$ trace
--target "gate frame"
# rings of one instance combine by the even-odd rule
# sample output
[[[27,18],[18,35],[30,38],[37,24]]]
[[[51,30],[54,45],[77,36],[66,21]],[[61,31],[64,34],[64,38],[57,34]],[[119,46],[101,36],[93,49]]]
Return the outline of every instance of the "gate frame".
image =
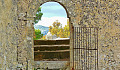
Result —
[[[82,51],[82,49],[83,49],[84,52],[84,49],[86,50],[88,50],[89,53],[89,50],[93,50],[95,52],[95,70],[100,70],[98,69],[98,29],[99,27],[80,27],[80,26],[76,26],[74,27],[73,31],[75,31],[73,35],[73,67],[72,70],[75,70],[76,66],[74,66],[74,61],[76,61],[76,60],[74,60],[74,58],[77,59],[74,57],[74,51],[76,49],[77,52],[79,52],[79,54],[81,54],[81,52],[80,51]],[[90,39],[90,41],[89,40],[85,42],[90,42],[90,45],[91,45],[91,35],[92,34],[91,31],[92,31],[92,29],[94,29],[94,34],[95,35],[94,38],[95,38],[95,46],[94,47],[95,49],[89,49],[90,46],[88,46],[89,44],[86,43],[86,47],[85,48],[81,48],[83,45],[79,44],[79,47],[78,47],[78,44],[75,43],[78,42],[78,40],[76,42],[74,38],[76,38],[79,37],[76,34],[78,34],[77,32],[81,30],[82,30],[79,34],[82,35],[80,36],[81,37],[80,39],[83,37],[84,38],[84,33],[82,33],[82,31],[85,31],[85,29],[88,29],[88,31],[90,31],[90,33],[88,34],[88,36],[86,35],[88,37],[88,39]],[[87,54],[84,55],[84,59],[86,55],[86,59],[88,59],[89,62],[89,57],[87,57]],[[78,58],[79,59],[79,62],[82,62],[80,61],[81,55],[77,55],[80,56],[80,58]],[[87,62],[87,60],[83,60]],[[95,33],[95,30],[97,33]],[[81,40],[81,43],[82,43],[82,40]],[[81,32],[82,34],[80,34]],[[86,54],[87,52],[85,52]],[[90,55],[88,54],[88,56]],[[86,28],[84,29],[84,28]],[[84,43],[84,41],[83,42]],[[89,65],[88,66],[89,67]],[[90,37],[90,38],[89,37]],[[87,39],[87,38],[86,39]],[[76,45],[75,44],[76,44]],[[78,50],[78,51],[77,50]],[[96,59],[97,58],[97,59]],[[87,63],[86,63],[87,64]],[[89,64],[89,63],[88,63]],[[76,64],[75,64],[76,65]],[[78,65],[77,65],[78,66]],[[86,65],[87,66],[87,65]],[[75,67],[75,68],[74,68]],[[83,68],[84,68],[84,67]],[[87,68],[86,69],[87,69]]]

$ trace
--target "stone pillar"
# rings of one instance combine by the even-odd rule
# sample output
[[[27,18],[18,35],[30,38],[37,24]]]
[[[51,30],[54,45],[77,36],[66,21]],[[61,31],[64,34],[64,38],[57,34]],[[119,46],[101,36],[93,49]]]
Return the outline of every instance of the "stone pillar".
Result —
[[[27,17],[27,13],[20,13],[18,20],[19,18],[19,24],[20,22],[19,27],[19,43],[17,51],[19,52],[17,52],[18,54],[17,58],[18,56],[18,68],[25,70],[27,69],[28,70],[33,70],[34,68],[34,56],[33,41],[33,19],[35,18],[31,18]]]
[[[29,18],[28,16],[27,22],[27,26],[28,30],[27,33],[28,31],[27,36],[27,49],[28,63],[28,70],[30,70],[34,69],[34,46],[33,48],[34,44],[33,40],[34,34],[34,23],[33,25],[34,21],[34,18]]]

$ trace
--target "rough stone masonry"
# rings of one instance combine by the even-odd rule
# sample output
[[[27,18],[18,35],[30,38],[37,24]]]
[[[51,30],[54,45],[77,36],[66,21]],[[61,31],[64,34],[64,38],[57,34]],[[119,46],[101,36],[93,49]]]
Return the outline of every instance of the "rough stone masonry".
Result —
[[[70,20],[70,29],[71,35],[70,44],[71,42],[70,51],[70,68],[74,67],[73,66],[73,44],[73,32],[72,27],[78,26],[83,27],[99,27],[99,33],[98,37],[99,45],[98,43],[99,49],[99,56],[98,60],[99,64],[99,70],[120,70],[120,0],[0,0],[0,70],[14,70],[18,69],[27,70],[33,70],[34,68],[34,64],[33,39],[33,28],[34,18],[37,10],[39,6],[47,2],[51,2],[52,1],[60,3],[65,9],[66,9],[68,17]]]

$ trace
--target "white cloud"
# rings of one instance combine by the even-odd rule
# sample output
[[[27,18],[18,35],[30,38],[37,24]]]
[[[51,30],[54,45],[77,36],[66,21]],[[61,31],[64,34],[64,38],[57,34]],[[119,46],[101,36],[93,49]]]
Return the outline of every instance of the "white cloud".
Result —
[[[35,25],[40,25],[48,27],[53,24],[53,21],[54,23],[57,19],[62,25],[63,28],[66,24],[67,26],[67,19],[69,18],[61,17],[49,17],[51,18],[46,17],[42,17],[41,20]]]

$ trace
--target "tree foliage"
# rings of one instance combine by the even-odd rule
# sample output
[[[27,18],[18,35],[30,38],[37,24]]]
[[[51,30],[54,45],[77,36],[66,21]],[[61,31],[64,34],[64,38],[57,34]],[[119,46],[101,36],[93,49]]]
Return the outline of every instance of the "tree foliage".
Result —
[[[67,20],[67,25],[65,25],[64,30],[64,37],[69,37],[70,35],[69,24],[69,20]]]
[[[36,16],[34,20],[35,23],[34,24],[38,23],[39,19],[40,21],[43,14],[41,11],[41,7],[39,7],[37,11]],[[40,33],[42,32],[38,29],[39,30],[34,29],[34,40],[40,39],[40,38],[44,35]]]
[[[53,36],[54,34],[58,37],[59,36],[58,32],[59,32],[62,26],[63,25],[59,22],[58,21],[57,19],[55,22],[54,21],[52,25],[54,26],[49,26],[49,30]]]
[[[41,11],[41,7],[39,7],[37,11],[36,16],[34,20],[35,24],[38,23],[39,19],[40,21],[43,14]]]
[[[69,25],[69,21],[67,21],[67,26],[66,24],[64,28],[62,28],[62,24],[59,22],[58,21],[57,19],[52,25],[54,26],[49,26],[49,30],[53,36],[54,34],[58,37],[63,38],[68,38],[70,36]]]
[[[41,40],[46,40],[46,35],[42,37]]]
[[[35,29],[35,36],[34,40],[37,40],[43,37],[43,33],[42,35],[41,32],[39,29]]]

